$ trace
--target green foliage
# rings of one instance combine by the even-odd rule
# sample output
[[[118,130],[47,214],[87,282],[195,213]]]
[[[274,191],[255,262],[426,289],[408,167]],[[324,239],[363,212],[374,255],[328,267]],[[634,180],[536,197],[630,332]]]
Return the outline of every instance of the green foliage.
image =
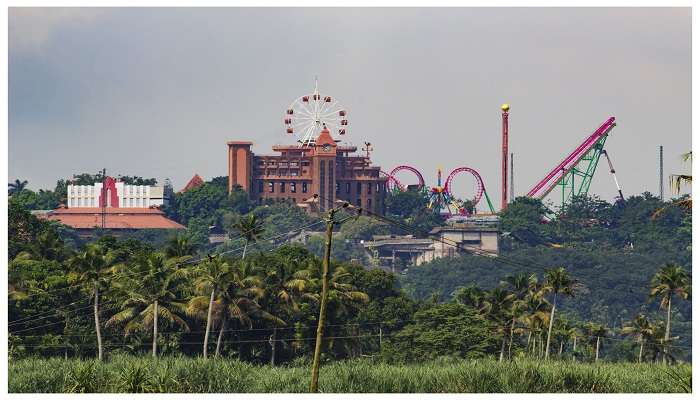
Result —
[[[171,200],[170,204],[163,208],[167,215],[184,225],[189,225],[190,220],[197,219],[211,225],[223,228],[223,217],[224,213],[244,214],[250,211],[251,203],[246,192],[237,186],[229,196],[226,177],[217,177],[183,193],[176,193]]]
[[[356,360],[323,364],[320,371],[319,391],[325,393],[583,393],[684,393],[691,389],[691,368],[690,364],[667,367],[651,364],[641,365],[626,363],[597,365],[562,361],[523,361],[501,364],[492,360],[469,361],[446,358],[439,360],[408,365],[393,365],[365,360]],[[127,356],[119,356],[104,364],[97,365],[92,361],[59,359],[26,359],[8,364],[8,392],[13,393],[55,393],[89,391],[101,393],[146,392],[171,393],[308,393],[308,367],[304,365],[288,367],[275,367],[256,365],[229,359],[207,359],[168,357],[156,360]]]
[[[458,303],[445,303],[429,307],[415,313],[413,317],[414,322],[409,324],[392,336],[390,343],[384,351],[383,355],[390,361],[409,362],[431,359],[441,356],[452,356],[462,358],[481,358],[495,350],[497,342],[493,337],[492,330],[486,320],[474,309]]]
[[[390,233],[390,226],[373,218],[365,216],[359,216],[359,217],[348,220],[341,225],[340,231],[344,238],[356,240],[371,240],[373,235],[385,235]]]
[[[389,194],[386,199],[386,210],[388,214],[396,216],[400,218],[408,218],[412,216],[425,211],[429,202],[427,194],[425,192],[417,190],[407,190],[405,191],[394,191]]]
[[[10,200],[10,203],[15,203],[20,205],[27,210],[49,210],[57,208],[66,196],[60,197],[55,192],[41,189],[37,193],[29,189],[23,189],[23,190],[13,195]]]

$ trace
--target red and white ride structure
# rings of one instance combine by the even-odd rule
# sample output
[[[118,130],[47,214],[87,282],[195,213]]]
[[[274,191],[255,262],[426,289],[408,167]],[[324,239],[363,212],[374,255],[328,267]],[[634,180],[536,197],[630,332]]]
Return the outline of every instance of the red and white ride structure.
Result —
[[[318,86],[318,81],[316,80],[314,91],[310,94],[304,95],[297,98],[288,106],[284,118],[284,123],[287,134],[295,135],[299,143],[303,146],[312,146],[323,128],[327,127],[333,137],[346,135],[349,131],[349,123],[346,110],[342,105],[335,97],[320,93]]]

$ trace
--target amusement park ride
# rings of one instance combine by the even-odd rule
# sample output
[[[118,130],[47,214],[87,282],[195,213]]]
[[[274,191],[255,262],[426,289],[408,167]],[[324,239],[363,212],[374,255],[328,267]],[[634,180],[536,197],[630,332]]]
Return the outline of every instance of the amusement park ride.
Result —
[[[284,120],[287,133],[295,135],[302,146],[313,146],[315,141],[324,126],[328,128],[331,134],[346,135],[349,129],[348,125],[347,112],[335,97],[320,94],[318,87],[318,81],[316,78],[315,88],[313,93],[308,95],[304,95],[298,98],[288,107]]]
[[[618,201],[625,202],[609,156],[604,147],[607,138],[610,132],[616,125],[614,117],[610,117],[572,152],[569,154],[527,193],[527,197],[543,199],[559,187],[561,192],[561,207],[565,206],[573,196],[587,195],[601,155],[606,157],[619,194]],[[451,185],[456,175],[463,172],[471,173],[476,181],[476,193],[469,203],[474,209],[484,196],[491,213],[496,213],[485,188],[484,183],[477,171],[467,167],[459,167],[451,172],[443,185],[441,185],[441,171],[438,170],[438,185],[427,190],[422,176],[419,171],[409,165],[400,165],[387,174],[390,182],[389,190],[408,190],[398,179],[396,174],[401,171],[409,171],[418,177],[418,183],[414,188],[427,191],[430,201],[429,208],[438,211],[444,216],[449,217],[455,215],[470,215],[472,211],[460,205],[451,189]],[[505,103],[501,108],[503,113],[503,140],[502,187],[502,210],[506,206],[508,135],[508,115],[510,107]]]
[[[437,185],[430,188],[426,186],[424,177],[417,169],[409,165],[399,165],[387,173],[382,172],[387,178],[386,190],[391,192],[411,190],[422,191],[428,195],[429,201],[428,208],[446,217],[458,215],[467,216],[473,214],[481,200],[485,199],[491,215],[497,213],[485,189],[484,182],[477,170],[464,166],[453,169],[442,184],[442,168],[437,170]],[[624,201],[610,158],[604,147],[607,138],[611,130],[616,126],[615,117],[610,117],[558,164],[526,194],[526,197],[544,199],[558,187],[561,194],[561,207],[565,206],[573,196],[587,195],[601,155],[606,157],[619,194],[618,201]],[[345,135],[349,132],[349,124],[346,109],[333,97],[320,94],[317,79],[314,92],[297,98],[287,109],[284,119],[287,134],[294,134],[301,146],[315,146],[315,140],[323,128],[327,127],[332,134]],[[502,165],[501,210],[507,206],[507,170],[509,119],[510,106],[504,103],[501,107],[502,115]],[[475,180],[474,196],[461,204],[453,191],[454,179],[461,173],[471,174]],[[399,179],[397,174],[405,170],[417,177],[417,183],[413,185],[405,185]],[[365,142],[365,150],[369,156],[372,144]]]

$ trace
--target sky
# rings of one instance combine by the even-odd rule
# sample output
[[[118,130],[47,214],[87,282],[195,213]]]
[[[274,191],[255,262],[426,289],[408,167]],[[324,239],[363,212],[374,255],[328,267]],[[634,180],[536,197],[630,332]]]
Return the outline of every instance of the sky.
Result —
[[[422,172],[428,184],[435,185],[438,166],[446,172],[465,165],[481,173],[489,196],[497,204],[500,184],[500,104],[510,103],[510,150],[515,154],[515,195],[523,195],[611,115],[618,121],[605,144],[625,195],[659,191],[658,146],[664,145],[666,195],[669,173],[690,173],[690,164],[681,162],[681,154],[691,149],[691,8],[454,8],[120,8],[9,8],[9,179],[27,179],[31,189],[52,189],[58,179],[106,168],[109,175],[135,175],[170,180],[179,191],[196,172],[206,179],[227,174],[227,140],[251,140],[255,154],[272,154],[271,145],[295,142],[284,130],[283,113],[294,99],[312,92],[317,75],[321,94],[336,97],[347,110],[350,124],[346,140],[359,146],[366,140],[373,144],[372,162],[387,171],[400,164],[412,165]],[[617,190],[605,164],[601,163],[589,192],[611,201]],[[473,178],[463,175],[456,179],[456,193],[466,199],[473,191]],[[409,174],[399,178],[411,184]]]

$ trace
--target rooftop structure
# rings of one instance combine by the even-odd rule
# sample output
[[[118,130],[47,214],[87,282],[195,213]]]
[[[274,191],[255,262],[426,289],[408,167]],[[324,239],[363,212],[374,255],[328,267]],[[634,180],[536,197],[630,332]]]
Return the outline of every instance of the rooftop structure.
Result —
[[[204,180],[197,174],[195,174],[186,185],[179,193],[183,193],[187,191],[195,188],[200,186],[204,184]]]
[[[67,208],[99,208],[103,207],[112,208],[139,208],[160,207],[169,201],[165,186],[130,185],[108,176],[104,179],[104,194],[103,191],[103,182],[96,182],[92,185],[79,185],[69,184],[67,187]]]
[[[104,229],[122,232],[144,229],[185,229],[184,226],[167,218],[163,212],[155,208],[117,208],[80,207],[76,208],[61,208],[37,215],[38,217],[53,221],[57,221],[80,231],[82,235],[90,236],[95,228],[102,228],[102,219],[104,214]]]
[[[372,241],[364,241],[363,245],[373,266],[380,267],[395,272],[409,266],[418,266],[436,259],[447,257],[453,257],[461,253],[473,253],[489,256],[497,256],[499,252],[499,239],[498,218],[494,216],[481,216],[479,217],[462,217],[458,223],[454,221],[446,226],[440,226],[433,229],[428,238],[416,238],[411,235],[402,236],[390,235],[380,235],[374,236]]]

